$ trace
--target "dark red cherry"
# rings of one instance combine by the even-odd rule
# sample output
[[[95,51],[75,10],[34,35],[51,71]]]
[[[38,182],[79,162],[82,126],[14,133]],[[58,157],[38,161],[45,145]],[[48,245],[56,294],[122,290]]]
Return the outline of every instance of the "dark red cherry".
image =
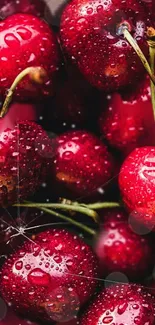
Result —
[[[153,325],[155,320],[154,313],[155,310],[154,305],[154,300],[148,292],[142,287],[136,285],[128,284],[120,285],[114,285],[107,289],[102,291],[95,299],[93,303],[88,307],[81,320],[79,325],[98,325],[102,324],[105,325],[109,324],[136,325],[143,325],[147,323],[149,325]]]
[[[0,316],[2,316],[0,320],[0,325],[11,325],[9,324],[16,325],[37,325],[37,323],[31,322],[29,320],[23,319],[17,315],[7,306],[6,306],[5,302],[1,303],[1,297],[0,299],[1,312]],[[3,307],[3,311],[2,309]]]
[[[53,181],[56,182],[61,189],[63,185],[64,187],[71,190],[74,194],[82,196],[83,195],[91,194],[95,191],[100,187],[105,185],[109,181],[112,176],[114,170],[114,166],[113,159],[108,151],[106,146],[94,135],[88,132],[84,131],[71,131],[61,135],[56,138],[57,142],[57,146],[53,160],[53,167],[51,171]]]
[[[152,105],[150,93],[150,82],[148,77],[135,92],[135,89],[132,92],[124,94],[115,93],[107,97],[109,98],[107,108],[105,109],[105,105],[101,103],[104,108],[99,119],[100,130],[103,135],[108,141],[110,145],[122,151],[126,155],[138,146],[151,145],[155,144],[155,122],[154,122]]]
[[[125,160],[121,168],[119,176],[119,184],[123,200],[125,204],[134,218],[138,221],[146,226],[150,229],[153,229],[155,225],[155,147],[151,146],[145,146],[147,147],[136,148]]]
[[[122,209],[112,209],[102,213],[104,218],[104,221],[100,230],[97,236],[95,244],[95,249],[96,253],[99,258],[102,270],[102,274],[106,276],[114,272],[120,272],[126,275],[130,279],[138,279],[145,276],[150,270],[150,266],[152,266],[153,253],[148,239],[133,232],[133,231],[130,227],[128,219],[128,214]]]
[[[135,40],[139,45],[146,56],[148,53],[148,47],[145,38],[147,15],[146,9],[142,2],[138,0],[125,1],[119,0],[99,0],[95,1],[85,0],[72,0],[66,6],[62,15],[61,20],[60,33],[62,46],[67,55],[72,59],[89,82],[96,87],[108,91],[114,91],[123,86],[135,83],[141,78],[144,71],[144,69],[140,60],[135,52],[124,37],[121,31],[123,26],[125,25],[131,33]]]
[[[12,0],[1,0],[0,7],[0,18],[3,19],[11,15],[16,13],[20,13],[33,14],[38,16],[42,16],[44,15],[45,7],[46,4],[44,0],[20,0],[16,1]]]
[[[98,271],[98,262],[95,255],[90,247],[80,238],[66,230],[61,229],[53,229],[41,233],[33,237],[33,241],[29,240],[7,259],[2,268],[1,281],[1,290],[3,297],[7,303],[11,303],[13,308],[25,315],[39,318],[43,321],[55,321],[59,322],[72,320],[77,314],[81,305],[87,301],[94,291],[97,283]]]
[[[47,24],[42,20],[32,15],[22,14],[16,14],[7,18],[0,23],[0,31],[1,35],[0,42],[0,81],[1,85],[0,90],[0,95],[4,96],[19,73],[26,68],[32,66],[39,66],[45,69],[47,76],[46,85],[36,85],[27,77],[19,84],[15,92],[16,97],[22,98],[43,96],[53,93],[54,89],[56,73],[59,68],[60,59],[58,45],[54,34]]]

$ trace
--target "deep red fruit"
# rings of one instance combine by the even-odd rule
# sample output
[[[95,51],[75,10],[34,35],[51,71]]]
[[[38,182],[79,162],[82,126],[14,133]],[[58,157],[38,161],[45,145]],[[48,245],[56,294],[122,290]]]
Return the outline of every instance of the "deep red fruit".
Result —
[[[153,112],[150,94],[150,82],[148,78],[141,85],[140,89],[133,93],[125,96],[118,93],[114,93],[109,99],[107,108],[103,110],[99,119],[100,131],[112,146],[119,149],[126,155],[138,146],[155,144],[155,125],[153,116]]]
[[[98,263],[96,258],[90,247],[81,239],[65,230],[55,229],[40,233],[34,237],[33,241],[26,241],[24,245],[6,261],[2,269],[1,284],[1,291],[4,299],[12,304],[13,308],[24,314],[39,318],[43,320],[68,321],[77,315],[80,305],[87,301],[93,292],[97,283],[96,278],[98,275]]]
[[[62,322],[55,324],[58,325],[79,325],[79,320],[78,319],[74,319],[68,322],[63,322],[62,324]]]
[[[48,93],[53,91],[55,76],[59,66],[59,51],[55,36],[54,34],[47,24],[42,20],[32,15],[22,14],[16,14],[7,18],[2,22],[0,24],[0,31],[1,35],[0,42],[0,81],[1,79],[0,95],[4,96],[6,92],[10,87],[15,78],[21,71],[30,66],[41,66],[47,71],[47,80],[46,85],[35,86],[27,77],[17,88],[15,94],[17,96],[26,98],[30,96],[34,96],[47,95]]]
[[[152,228],[155,226],[155,147],[144,147],[135,149],[126,159],[123,164],[120,171],[119,178],[119,184],[122,195],[122,199],[129,210],[136,219],[145,225]]]
[[[8,112],[3,119],[0,120],[0,132],[2,132],[6,130],[7,128],[11,129],[14,128],[15,124],[22,120],[22,121],[27,120],[37,121],[37,120],[39,117],[40,107],[36,107],[35,105],[26,103],[13,103],[10,107]]]
[[[101,186],[108,182],[112,175],[113,169],[113,160],[106,147],[97,137],[92,134],[85,131],[71,131],[60,135],[57,139],[57,146],[53,163],[52,177],[57,183],[60,187],[64,186],[69,189],[75,194],[84,195],[90,194]]]
[[[40,126],[33,122],[29,121],[18,122],[18,124],[12,129],[6,128],[5,131],[0,133],[0,201],[0,205],[6,206],[21,199],[23,199],[31,195],[38,187],[44,180],[48,167],[48,161],[47,161],[51,154],[51,144],[49,139],[46,133]],[[46,161],[47,165],[45,167]]]
[[[118,271],[124,274],[131,279],[136,278],[143,276],[148,272],[149,272],[153,257],[152,252],[149,241],[143,236],[138,235],[133,232],[130,228],[128,221],[128,217],[125,211],[121,209],[114,209],[107,211],[104,216],[104,222],[100,232],[97,237],[95,245],[95,249],[96,253],[99,258],[103,273],[103,275]]]
[[[141,1],[133,0],[129,1],[115,0],[110,0],[106,1],[102,0],[93,1],[87,0],[73,0],[66,6],[61,19],[61,39],[63,48],[67,53],[67,54],[78,66],[81,71],[90,83],[96,87],[108,91],[115,90],[123,86],[135,83],[144,71],[144,69],[137,55],[122,35],[121,29],[124,25],[127,26],[134,38],[138,43],[142,50],[147,55],[148,50],[145,38],[145,33],[146,11]]]
[[[45,1],[43,0],[20,0],[16,1],[12,0],[1,0],[0,7],[0,18],[3,19],[15,13],[20,13],[33,14],[39,16],[43,16],[45,9]]]
[[[6,315],[4,319],[0,320],[0,325],[11,325],[9,324],[16,325],[37,325],[36,323],[32,322],[28,321],[30,320],[23,319],[12,312],[12,309],[11,311],[9,307],[9,310],[7,306],[7,311]]]
[[[101,325],[112,324],[116,325],[120,324],[125,325],[145,325],[143,324],[153,325],[155,320],[154,315],[155,310],[153,300],[150,294],[146,292],[144,288],[136,285],[126,284],[128,285],[119,285],[113,286],[107,289],[102,291],[95,300],[90,306],[84,314],[81,320],[80,325]]]

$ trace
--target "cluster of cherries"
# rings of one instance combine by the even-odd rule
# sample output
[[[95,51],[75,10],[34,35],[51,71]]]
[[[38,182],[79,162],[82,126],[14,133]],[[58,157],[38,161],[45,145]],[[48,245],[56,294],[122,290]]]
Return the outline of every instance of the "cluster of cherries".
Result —
[[[0,123],[0,244],[1,267],[0,272],[0,325],[25,325],[30,324],[103,325],[155,325],[154,258],[155,202],[155,83],[154,69],[155,47],[155,1],[127,0],[70,0],[62,10],[59,28],[52,26],[52,20],[47,23],[44,15],[47,9],[43,0],[1,0],[0,7],[0,95],[1,100]],[[38,204],[38,190],[42,184],[44,192],[47,183],[49,200]],[[23,218],[26,209],[28,217],[27,223]],[[64,225],[58,222],[58,218],[63,219]]]

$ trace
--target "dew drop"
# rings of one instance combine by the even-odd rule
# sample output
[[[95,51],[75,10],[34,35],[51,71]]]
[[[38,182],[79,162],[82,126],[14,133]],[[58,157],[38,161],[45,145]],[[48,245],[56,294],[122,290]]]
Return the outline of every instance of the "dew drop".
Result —
[[[16,271],[17,270],[21,270],[23,266],[23,262],[21,261],[17,261],[15,264]]]
[[[112,322],[113,321],[113,317],[111,316],[107,316],[109,317],[104,317],[102,321],[104,324],[108,324]]]
[[[122,315],[126,310],[128,306],[128,303],[125,302],[125,303],[119,305],[118,308],[118,314]]]
[[[42,270],[38,268],[37,268],[33,270],[29,273],[28,278],[28,280],[31,284],[41,286],[45,286],[49,285],[50,281],[50,277],[49,274],[48,274]]]

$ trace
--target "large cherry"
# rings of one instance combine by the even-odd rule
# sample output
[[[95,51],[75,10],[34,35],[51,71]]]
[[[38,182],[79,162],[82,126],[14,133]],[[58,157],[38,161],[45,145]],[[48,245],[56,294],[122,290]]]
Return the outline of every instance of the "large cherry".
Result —
[[[45,322],[45,320],[53,321],[68,321],[74,318],[77,314],[80,306],[88,300],[94,291],[97,283],[98,271],[98,262],[96,257],[91,248],[83,240],[64,229],[52,229],[41,233],[33,237],[33,241],[29,240],[7,259],[2,269],[1,280],[1,290],[3,297],[8,303],[11,302],[13,308],[25,315],[39,318]]]
[[[103,107],[103,110],[99,119],[99,124],[101,132],[108,141],[110,145],[120,150],[126,155],[138,146],[155,144],[155,124],[153,116],[153,112],[150,93],[150,83],[149,78],[146,78],[136,90],[120,94],[119,93],[115,93],[107,97],[109,98],[107,108]],[[103,102],[102,106],[105,106]]]
[[[54,158],[53,159],[52,178],[57,184],[60,188],[64,186],[69,189],[75,194],[80,196],[90,194],[95,191],[100,187],[105,185],[109,181],[112,176],[114,167],[113,159],[108,151],[106,146],[94,135],[88,132],[84,131],[71,131],[63,134],[57,137],[57,145]]]
[[[1,0],[0,7],[0,18],[3,19],[15,13],[22,13],[33,14],[38,16],[42,16],[44,15],[45,7],[45,1],[43,0],[20,0],[16,1],[12,0]]]
[[[122,195],[122,199],[129,210],[136,219],[150,229],[154,228],[155,224],[155,147],[150,146],[146,147],[136,148],[125,160],[121,168],[119,176],[119,184]]]
[[[115,90],[123,86],[136,83],[143,73],[144,69],[137,55],[124,37],[123,38],[122,28],[128,28],[135,40],[139,45],[146,56],[148,51],[146,40],[145,42],[145,35],[147,16],[145,5],[141,1],[133,0],[129,1],[115,0],[110,0],[106,1],[102,0],[93,1],[87,0],[72,0],[67,5],[62,15],[61,22],[61,33],[60,33],[62,45],[64,50],[67,54],[78,66],[81,71],[90,83],[96,87],[107,91]]]
[[[21,71],[28,67],[32,66],[34,67],[39,66],[45,69],[47,76],[46,84],[39,86],[31,82],[28,77],[18,85],[15,94],[17,96],[21,99],[23,97],[27,99],[27,97],[34,97],[46,95],[53,93],[56,75],[60,62],[59,51],[56,39],[54,34],[47,24],[42,20],[32,15],[22,14],[16,14],[7,18],[0,23],[0,31],[1,35],[0,42],[0,79],[1,83],[0,92],[0,96],[5,96],[6,91],[9,89],[14,80]]]
[[[149,274],[150,268],[152,265],[153,253],[148,239],[133,232],[129,225],[128,218],[128,214],[122,209],[114,209],[103,212],[104,221],[99,233],[97,236],[95,246],[95,250],[99,258],[102,269],[102,274],[105,276],[111,273],[116,272],[120,272],[126,275],[130,279],[135,278],[139,280],[140,274],[142,278],[145,274]]]

